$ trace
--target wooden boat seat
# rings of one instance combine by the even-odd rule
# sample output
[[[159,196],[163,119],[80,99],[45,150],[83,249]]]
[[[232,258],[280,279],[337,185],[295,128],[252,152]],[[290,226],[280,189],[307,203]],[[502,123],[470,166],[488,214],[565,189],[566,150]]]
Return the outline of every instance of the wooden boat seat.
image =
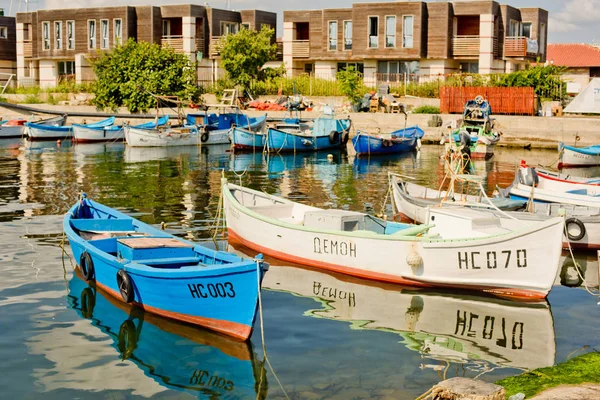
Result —
[[[272,204],[260,206],[254,206],[247,208],[262,215],[270,217],[279,219],[284,218],[290,218],[295,204],[289,203],[283,203],[281,204]]]
[[[151,238],[141,237],[139,238],[128,238],[118,239],[118,242],[124,245],[133,249],[143,249],[166,248],[166,247],[173,248],[192,248],[193,245],[178,240],[173,238]]]
[[[73,228],[79,231],[92,232],[110,232],[115,231],[126,232],[128,231],[135,232],[135,228],[133,223],[133,219],[128,218],[118,219],[120,218],[104,219],[97,219],[91,218],[89,219],[72,219],[71,224]]]
[[[157,267],[167,265],[179,266],[181,265],[192,266],[190,265],[196,266],[200,264],[200,259],[196,257],[170,257],[168,258],[156,258],[152,259],[136,260],[137,263],[139,263],[154,267]]]

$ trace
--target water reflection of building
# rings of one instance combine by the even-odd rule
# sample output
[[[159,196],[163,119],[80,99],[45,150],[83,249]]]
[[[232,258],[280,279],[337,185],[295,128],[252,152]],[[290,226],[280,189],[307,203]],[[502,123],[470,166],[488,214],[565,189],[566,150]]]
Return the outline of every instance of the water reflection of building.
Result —
[[[44,391],[59,389],[71,389],[97,392],[112,391],[131,391],[135,395],[150,397],[169,389],[209,398],[265,398],[268,387],[263,363],[257,359],[251,344],[233,340],[227,337],[144,313],[114,300],[91,287],[74,275],[69,284],[69,307],[75,311],[80,319],[68,324],[61,324],[50,331],[35,336],[28,343],[31,354],[42,355],[53,363],[53,368],[36,370],[36,381],[43,385]]]
[[[555,340],[552,314],[547,303],[517,303],[505,300],[471,295],[458,295],[403,288],[392,285],[377,284],[339,275],[327,274],[304,268],[288,266],[271,266],[262,285],[266,288],[312,298],[322,303],[322,308],[309,311],[311,316],[351,322],[353,329],[367,329],[393,332],[403,337],[405,346],[421,353],[425,360],[423,366],[430,366],[437,361],[462,364],[477,364],[480,372],[499,367],[531,369],[554,365],[555,355]]]

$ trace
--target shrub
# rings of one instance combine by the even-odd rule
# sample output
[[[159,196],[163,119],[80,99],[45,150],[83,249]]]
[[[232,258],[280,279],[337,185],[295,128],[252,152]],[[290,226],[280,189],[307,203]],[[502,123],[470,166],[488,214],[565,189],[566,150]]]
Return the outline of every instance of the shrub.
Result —
[[[440,114],[440,111],[439,107],[427,105],[424,105],[417,107],[411,111],[414,114]]]

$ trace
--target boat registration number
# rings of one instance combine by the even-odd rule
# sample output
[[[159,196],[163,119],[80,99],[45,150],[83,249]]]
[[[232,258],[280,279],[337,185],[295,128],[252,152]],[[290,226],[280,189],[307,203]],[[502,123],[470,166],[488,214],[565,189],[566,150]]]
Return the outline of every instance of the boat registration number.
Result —
[[[507,268],[512,267],[523,268],[527,268],[527,254],[526,249],[520,249],[515,251],[511,250],[479,252],[458,252],[458,265],[459,269],[480,269],[484,268],[488,269]]]
[[[233,284],[230,282],[226,282],[224,283],[220,283],[212,284],[214,283],[204,284],[188,284],[188,288],[190,292],[192,298],[203,298],[205,299],[210,297],[213,298],[235,298],[236,295]]]

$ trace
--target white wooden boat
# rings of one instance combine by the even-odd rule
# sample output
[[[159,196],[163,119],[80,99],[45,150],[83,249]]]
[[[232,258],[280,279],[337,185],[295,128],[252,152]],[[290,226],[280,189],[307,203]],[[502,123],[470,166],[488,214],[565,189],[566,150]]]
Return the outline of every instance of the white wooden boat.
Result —
[[[193,126],[188,126],[173,128],[142,129],[129,126],[125,126],[125,136],[128,146],[137,147],[153,147],[180,146],[201,145],[201,135],[197,127]]]
[[[487,214],[463,213],[459,210],[430,209],[429,225],[417,226],[385,221],[363,213],[341,210],[323,210],[232,184],[223,179],[222,186],[225,213],[230,241],[250,248],[280,259],[368,279],[418,286],[452,287],[483,291],[513,297],[544,298],[550,290],[557,272],[562,240],[563,218],[555,218],[527,225],[511,219],[494,218]]]
[[[0,123],[0,139],[22,137],[24,134],[25,125],[24,127],[25,120],[2,120]]]
[[[409,349],[420,352],[425,359],[462,363],[473,361],[482,361],[504,367],[530,369],[555,365],[555,337],[551,310],[546,301],[524,303],[471,295],[456,295],[428,290],[417,290],[399,286],[368,281],[283,264],[269,258],[270,268],[263,281],[263,288],[315,299],[319,305],[327,305],[309,311],[305,314],[320,318],[351,322],[352,329],[367,330],[377,330],[397,334],[403,337],[402,341]]]
[[[517,171],[514,182],[509,188],[505,189],[511,198],[526,200],[532,199],[537,202],[554,203],[568,204],[573,205],[589,207],[600,207],[600,194],[595,187],[574,188],[568,191],[559,191],[538,186],[539,181],[539,177],[534,168],[521,166]]]
[[[390,175],[390,183],[392,191],[392,203],[395,213],[403,218],[420,223],[427,222],[428,207],[460,207],[465,209],[474,208],[481,210],[485,210],[495,217],[502,218],[510,217],[524,221],[538,221],[558,216],[562,213],[566,213],[565,230],[562,247],[567,249],[570,243],[571,248],[584,249],[600,249],[600,208],[563,204],[534,202],[529,212],[525,212],[524,202],[504,199],[509,202],[503,204],[501,198],[490,198],[491,203],[503,211],[498,211],[489,203],[482,201],[481,197],[470,195],[455,198],[456,201],[435,195],[438,191],[404,181],[395,175]],[[516,206],[511,208],[511,202]]]
[[[27,122],[25,125],[25,132],[30,140],[44,140],[67,139],[72,138],[72,127],[64,125],[67,119],[67,115],[63,115],[42,120],[31,122]]]
[[[536,168],[537,175],[539,181],[537,187],[541,189],[545,189],[560,192],[567,192],[579,189],[586,189],[590,193],[600,193],[600,178],[587,178],[575,176],[568,174],[564,174],[552,171]]]
[[[596,166],[600,165],[600,146],[596,145],[587,147],[577,147],[565,145],[564,143],[560,143],[558,147],[560,155],[558,164],[558,168],[569,167],[575,167]]]

